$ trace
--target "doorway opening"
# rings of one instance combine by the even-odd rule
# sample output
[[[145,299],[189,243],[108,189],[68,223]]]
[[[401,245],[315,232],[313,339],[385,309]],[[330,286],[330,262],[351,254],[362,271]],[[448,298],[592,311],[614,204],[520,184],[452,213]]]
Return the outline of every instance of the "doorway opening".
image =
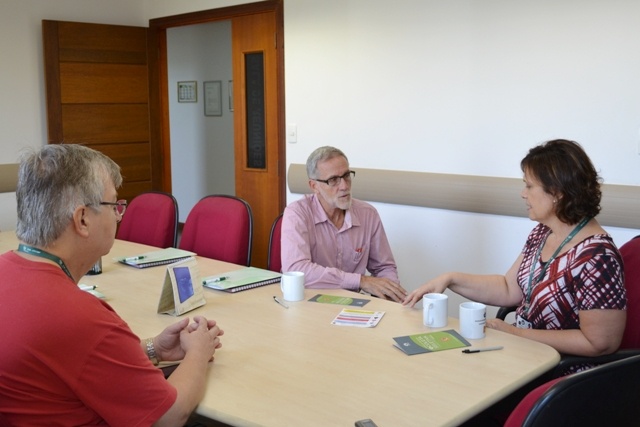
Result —
[[[282,0],[273,0],[150,20],[148,41],[149,65],[151,144],[157,154],[151,158],[158,172],[154,179],[154,187],[172,193],[172,176],[180,171],[172,169],[172,156],[175,151],[170,122],[171,117],[169,93],[174,89],[170,87],[167,32],[174,28],[206,23],[231,21],[233,83],[232,87],[234,158],[233,178],[236,195],[249,203],[253,211],[254,229],[252,265],[266,268],[269,236],[271,226],[276,217],[281,214],[285,206],[284,83],[284,29]],[[247,100],[245,59],[258,51],[264,54],[264,71],[265,103],[263,122],[265,126],[265,167],[255,168],[247,160],[251,153],[248,147],[251,129],[247,117]],[[219,80],[223,88],[225,83],[223,79]]]

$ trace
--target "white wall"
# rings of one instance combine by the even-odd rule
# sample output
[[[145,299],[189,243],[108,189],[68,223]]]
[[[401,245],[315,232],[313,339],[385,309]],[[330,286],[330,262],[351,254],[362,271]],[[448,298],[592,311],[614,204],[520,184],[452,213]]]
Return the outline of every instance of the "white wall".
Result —
[[[228,93],[229,81],[232,80],[231,47],[231,21],[221,21],[212,23],[172,28],[167,30],[167,37],[171,146],[172,192],[178,201],[180,221],[184,222],[193,205],[204,196],[212,194],[235,194],[235,174],[233,128],[233,112],[229,110]],[[222,116],[204,116],[203,81],[221,81]],[[197,103],[177,103],[177,81],[197,81]]]
[[[637,24],[640,2],[633,0],[406,0],[395,2],[384,0],[285,0],[285,74],[287,123],[298,125],[298,144],[287,144],[287,163],[304,163],[308,154],[319,145],[332,144],[345,150],[355,170],[359,167],[495,176],[520,177],[519,162],[529,147],[552,137],[572,138],[583,144],[608,184],[640,185],[640,79],[640,28]],[[40,19],[79,20],[143,26],[152,18],[243,3],[247,1],[111,0],[0,0],[0,52],[0,93],[6,94],[0,101],[0,162],[14,162],[21,147],[42,145],[46,139]],[[482,215],[377,203],[399,264],[402,283],[411,289],[438,273],[451,269],[475,272],[503,272],[511,264],[533,224],[526,219]],[[5,208],[6,201],[0,200],[0,228],[12,228],[14,207]],[[619,245],[640,231],[608,228]],[[288,194],[289,202],[300,196]],[[353,188],[357,197],[357,177]]]
[[[143,0],[147,7],[147,14],[148,19],[152,19],[181,14],[196,11],[207,10],[250,3],[258,2],[262,0],[191,0],[187,1],[165,0]]]
[[[640,185],[638,147],[640,127],[640,85],[637,78],[640,67],[638,20],[640,3],[628,0],[542,1],[476,0],[459,1],[405,0],[390,7],[388,1],[339,0],[300,0],[285,2],[287,121],[297,123],[300,144],[288,147],[289,161],[301,161],[313,146],[329,142],[346,147],[354,165],[390,169],[499,176],[519,176],[518,163],[530,146],[552,137],[571,137],[584,145],[609,183]],[[392,145],[397,155],[391,157],[381,148]]]
[[[407,0],[391,4],[381,0],[285,1],[285,53],[287,123],[297,125],[299,142],[287,145],[287,163],[304,163],[311,150],[327,143],[344,149],[356,171],[358,167],[521,178],[519,163],[530,147],[548,139],[562,137],[577,140],[585,147],[607,183],[640,185],[640,28],[636,19],[640,14],[639,1],[555,1],[469,0],[465,1]],[[411,290],[438,274],[451,270],[484,273],[505,272],[518,254],[533,223],[527,219],[472,214],[376,203],[391,241],[403,284]],[[640,231],[608,228],[619,245]],[[288,194],[289,202],[300,197],[296,194]],[[353,192],[357,198],[357,176]]]

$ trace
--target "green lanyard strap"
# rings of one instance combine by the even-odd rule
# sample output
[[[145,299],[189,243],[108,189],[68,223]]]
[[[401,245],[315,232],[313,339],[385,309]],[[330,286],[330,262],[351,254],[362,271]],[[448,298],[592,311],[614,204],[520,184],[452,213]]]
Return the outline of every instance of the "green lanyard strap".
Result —
[[[525,302],[525,311],[524,309],[525,318],[528,313],[531,300],[532,292],[533,287],[542,280],[547,268],[566,244],[592,219],[590,218],[584,218],[570,233],[559,246],[547,262],[542,267],[540,273],[534,282],[533,278],[536,266],[540,259],[541,252],[547,237],[545,237],[545,241],[540,245],[531,264],[526,297]]]
[[[18,251],[35,256],[48,259],[58,264],[63,271],[71,280],[75,282],[75,281],[69,270],[61,258],[58,257],[43,250],[30,246],[22,244],[19,244]]]

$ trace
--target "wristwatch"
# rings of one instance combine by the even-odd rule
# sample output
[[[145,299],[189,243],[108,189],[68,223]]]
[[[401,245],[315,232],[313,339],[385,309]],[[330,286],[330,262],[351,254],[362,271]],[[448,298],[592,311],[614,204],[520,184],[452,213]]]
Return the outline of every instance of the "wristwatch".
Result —
[[[159,362],[155,348],[153,341],[153,338],[147,338],[145,341],[147,355],[151,362],[156,366],[160,363]]]

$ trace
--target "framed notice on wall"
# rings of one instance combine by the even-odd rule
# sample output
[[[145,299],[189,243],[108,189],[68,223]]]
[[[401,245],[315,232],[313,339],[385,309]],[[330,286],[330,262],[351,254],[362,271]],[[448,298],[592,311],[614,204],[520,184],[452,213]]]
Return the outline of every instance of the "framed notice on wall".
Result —
[[[203,81],[204,91],[204,112],[205,116],[222,116],[222,108],[221,85],[221,81]]]
[[[178,97],[178,102],[190,102],[194,103],[197,102],[197,81],[183,81],[177,83]]]

